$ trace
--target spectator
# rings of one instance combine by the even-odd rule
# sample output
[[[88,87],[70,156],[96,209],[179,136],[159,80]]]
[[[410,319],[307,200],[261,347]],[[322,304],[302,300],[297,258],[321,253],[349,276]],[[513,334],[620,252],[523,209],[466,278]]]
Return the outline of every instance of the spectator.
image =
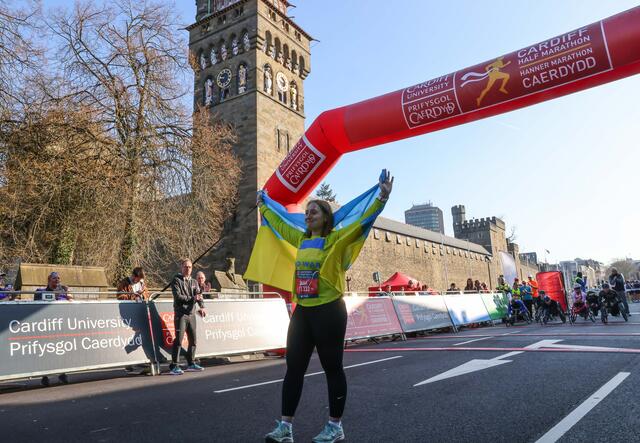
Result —
[[[630,315],[628,303],[625,291],[625,281],[623,276],[618,272],[616,268],[612,268],[611,273],[609,277],[609,283],[612,289],[617,293],[619,298],[623,302],[624,308],[627,314]]]
[[[474,285],[474,290],[479,293],[482,292],[482,286],[480,281],[479,280],[475,280]]]
[[[60,284],[61,279],[57,272],[51,272],[48,277],[48,283],[46,288],[41,288],[37,289],[34,295],[34,301],[56,301],[65,300],[69,301],[73,300],[73,297],[66,286]],[[63,373],[58,376],[59,381],[63,384],[69,384],[69,379],[67,374]],[[46,387],[50,386],[50,380],[48,376],[43,376],[41,380],[41,384]]]
[[[533,294],[532,289],[524,280],[520,286],[521,297],[524,303],[529,312],[530,315],[533,315]]]
[[[60,284],[61,279],[58,272],[51,272],[48,277],[48,283],[46,288],[41,288],[37,289],[34,295],[34,301],[58,301],[62,300],[73,301],[73,296],[69,292],[68,287]]]
[[[206,279],[205,273],[202,271],[198,271],[196,274],[196,280],[198,284],[199,288],[201,292],[205,298],[213,298],[211,294],[211,283],[207,280]]]
[[[482,292],[487,293],[491,292],[490,291],[486,283],[484,282],[481,283]]]
[[[13,291],[12,285],[5,283],[5,279],[6,275],[5,273],[0,273],[0,301],[12,301],[16,299],[16,294],[10,294],[9,292]]]
[[[496,290],[504,293],[507,294],[511,293],[511,288],[506,282],[503,275],[498,276],[498,284],[496,288]]]
[[[473,292],[474,290],[474,284],[472,279],[470,278],[468,278],[466,282],[466,285],[464,289],[465,292]]]
[[[191,278],[193,266],[190,259],[183,259],[181,263],[181,273],[175,276],[171,284],[171,288],[174,300],[174,318],[175,334],[172,351],[172,359],[170,367],[170,375],[182,375],[184,372],[180,367],[178,363],[182,340],[185,333],[187,334],[188,346],[186,357],[188,365],[186,370],[190,372],[203,371],[203,367],[195,363],[194,359],[195,355],[197,334],[196,333],[196,304],[198,307],[197,312],[200,316],[205,317],[206,313],[201,292],[197,282]]]
[[[149,295],[144,281],[145,275],[142,267],[137,267],[132,270],[132,275],[121,280],[117,286],[117,300],[145,301],[149,299]]]
[[[580,285],[582,292],[586,293],[587,291],[587,278],[583,276],[582,272],[577,272],[577,274],[574,280],[574,283]]]
[[[532,275],[528,275],[528,285],[531,287],[532,291],[532,295],[534,299],[537,299],[539,295],[538,292],[538,285],[537,281],[533,279]]]
[[[447,292],[450,293],[459,293],[460,291],[458,287],[457,287],[455,282],[453,283],[451,283],[449,288]]]

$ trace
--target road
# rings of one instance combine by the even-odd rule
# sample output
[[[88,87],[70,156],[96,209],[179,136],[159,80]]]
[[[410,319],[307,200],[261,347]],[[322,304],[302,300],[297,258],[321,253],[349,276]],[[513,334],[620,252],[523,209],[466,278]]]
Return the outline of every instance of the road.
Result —
[[[344,357],[350,392],[343,424],[349,442],[640,442],[640,306],[632,305],[633,316],[628,324],[614,317],[608,326],[579,320],[577,325],[524,326],[508,328],[504,326],[470,329],[457,334],[439,334],[402,341],[350,345]],[[278,416],[284,364],[282,358],[207,367],[206,372],[154,377],[133,376],[117,371],[72,376],[72,384],[40,388],[35,381],[0,386],[0,433],[3,441],[91,442],[166,441],[259,442]],[[294,429],[295,441],[310,441],[323,425],[328,411],[325,379],[315,355],[308,370],[304,391]]]

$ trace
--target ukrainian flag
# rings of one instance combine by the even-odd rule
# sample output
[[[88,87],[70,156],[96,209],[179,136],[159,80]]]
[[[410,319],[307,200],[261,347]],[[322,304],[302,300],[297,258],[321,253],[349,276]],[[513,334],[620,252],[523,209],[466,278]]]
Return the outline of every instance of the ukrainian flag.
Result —
[[[337,290],[342,290],[344,283],[344,272],[349,269],[358,256],[375,220],[384,207],[376,198],[379,192],[379,185],[377,184],[334,212],[334,231],[340,231],[340,239],[331,247],[321,271],[321,278],[329,282]],[[279,232],[263,217],[244,279],[257,281],[292,293],[297,247],[287,242]],[[267,208],[274,212],[286,223],[287,227],[299,231],[302,235],[306,229],[304,214],[288,213],[284,207],[263,192],[263,201]],[[381,178],[383,178],[386,171],[382,171]]]

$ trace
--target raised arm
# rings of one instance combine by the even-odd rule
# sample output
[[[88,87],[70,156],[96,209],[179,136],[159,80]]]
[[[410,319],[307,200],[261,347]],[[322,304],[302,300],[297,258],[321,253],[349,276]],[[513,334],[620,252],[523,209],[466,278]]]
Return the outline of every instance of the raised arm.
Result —
[[[272,228],[285,239],[288,243],[297,248],[302,240],[304,233],[292,227],[281,218],[278,214],[267,207],[262,198],[262,193],[258,193],[257,202],[261,214],[267,221]]]
[[[361,228],[363,222],[377,213],[379,214],[382,210],[387,201],[392,190],[394,178],[391,175],[389,171],[384,170],[382,175],[380,176],[379,187],[380,192],[378,196],[371,206],[362,214],[362,216],[350,225],[336,231],[337,236],[342,240],[353,241],[357,240],[362,233],[363,232]]]

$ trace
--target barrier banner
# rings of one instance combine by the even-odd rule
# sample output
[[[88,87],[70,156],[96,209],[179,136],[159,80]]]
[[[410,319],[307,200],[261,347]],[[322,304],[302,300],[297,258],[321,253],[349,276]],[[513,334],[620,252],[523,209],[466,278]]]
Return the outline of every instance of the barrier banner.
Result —
[[[452,327],[452,322],[444,300],[442,296],[397,296],[392,299],[393,304],[395,308],[403,331],[408,332],[427,330],[448,327]]]
[[[348,319],[345,340],[349,340],[396,334],[402,334],[402,329],[396,313],[391,299],[387,297],[378,297],[374,298],[364,297],[344,297],[348,314]]]
[[[80,303],[58,302],[13,302],[2,304],[0,311],[0,380],[83,370],[122,366],[150,362],[153,358],[153,351],[146,312],[144,305],[133,302],[84,302]]]
[[[508,308],[508,299],[506,295],[502,293],[492,293],[488,294],[481,294],[482,299],[489,314],[491,320],[499,320],[504,318],[507,316]]]
[[[479,294],[475,294],[471,295],[449,295],[443,296],[447,305],[449,313],[453,322],[456,326],[487,321],[491,320],[482,298]]]
[[[196,353],[198,357],[234,354],[246,352],[255,352],[286,347],[286,337],[289,321],[289,317],[285,302],[281,299],[248,299],[246,300],[205,300],[206,317],[197,316],[197,346]],[[157,345],[160,349],[159,356],[160,361],[169,361],[175,335],[173,301],[155,301],[153,308],[153,327]],[[184,350],[187,345],[186,333],[182,343]]]

